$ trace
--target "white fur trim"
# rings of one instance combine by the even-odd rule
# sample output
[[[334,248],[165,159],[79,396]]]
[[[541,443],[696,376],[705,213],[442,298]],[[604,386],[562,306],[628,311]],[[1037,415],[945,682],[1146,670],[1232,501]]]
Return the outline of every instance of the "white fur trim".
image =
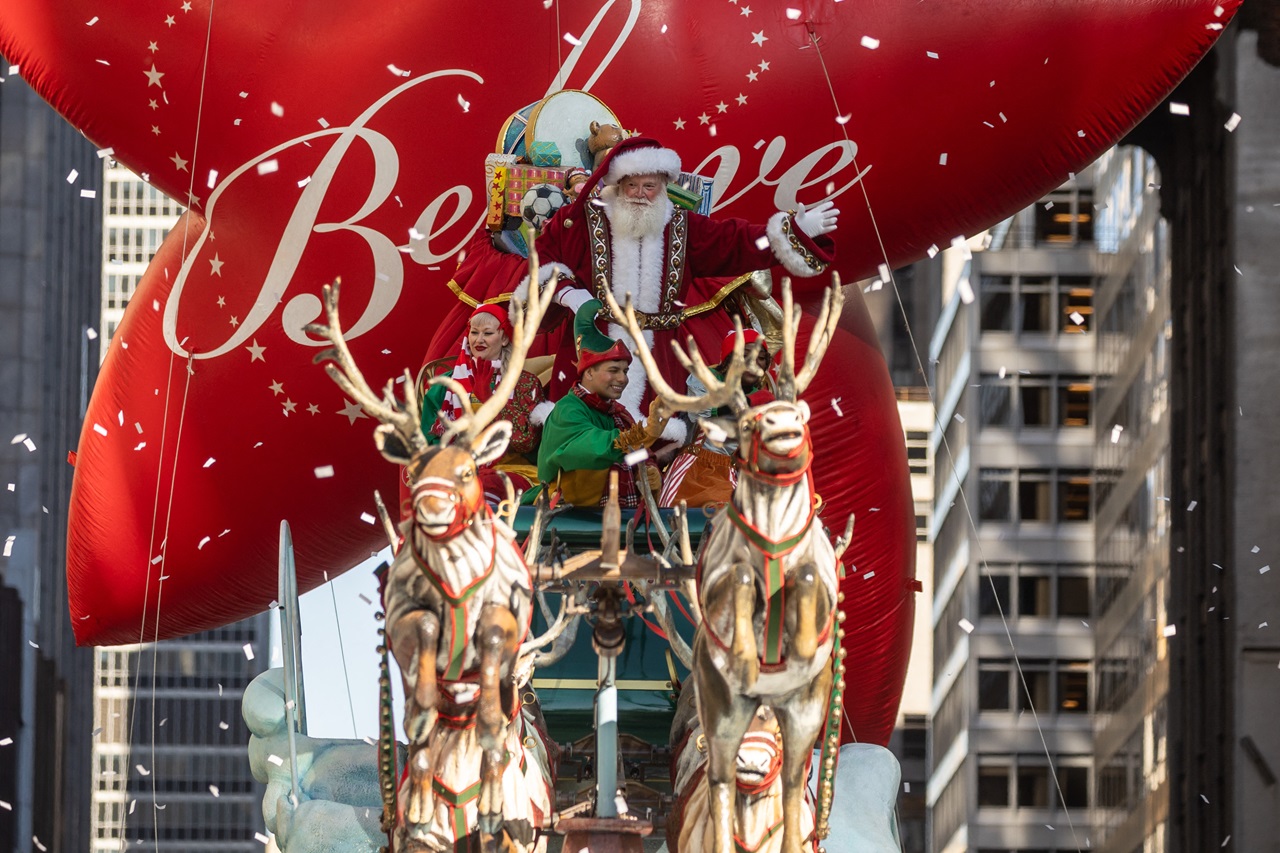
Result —
[[[615,184],[625,177],[630,176],[656,174],[665,176],[669,182],[674,181],[679,177],[681,169],[681,161],[679,156],[674,150],[655,146],[630,149],[619,153],[611,158],[609,167],[603,181],[607,185]]]
[[[539,264],[539,284],[544,284],[558,271],[562,282],[576,280],[573,271],[564,264],[557,262]],[[511,295],[513,299],[523,300],[527,298],[529,287],[529,277],[526,273]]]
[[[662,434],[662,439],[676,442],[683,445],[688,437],[688,427],[684,421],[676,417],[672,417],[668,422]]]
[[[769,218],[766,228],[770,246],[775,256],[783,267],[794,276],[801,277],[812,277],[818,275],[822,270],[811,267],[805,260],[804,256],[792,247],[783,229],[783,223],[791,214],[779,211],[774,214]],[[796,228],[793,221],[792,228]]]
[[[627,369],[628,383],[619,401],[627,410],[637,423],[644,421],[647,415],[641,408],[644,395],[647,388],[647,376],[643,363],[634,355]],[[616,340],[620,340],[634,353],[635,343],[627,331],[618,324],[610,323],[608,327],[608,334]],[[647,344],[652,348],[653,342],[653,332],[646,329],[643,333]]]
[[[542,426],[554,408],[554,403],[544,400],[536,405],[530,412],[529,420],[534,426]]]

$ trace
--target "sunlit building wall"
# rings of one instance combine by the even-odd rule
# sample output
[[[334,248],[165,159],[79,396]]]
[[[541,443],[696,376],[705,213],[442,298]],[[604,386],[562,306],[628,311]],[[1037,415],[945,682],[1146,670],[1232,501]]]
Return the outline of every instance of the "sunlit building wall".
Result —
[[[1091,839],[1093,638],[1089,620],[1095,580],[1092,514],[1095,365],[1093,300],[1097,274],[1096,235],[1092,172],[1087,172],[965,246],[947,249],[942,260],[943,307],[930,346],[938,424],[931,433],[935,480],[931,534],[934,546],[932,725],[928,801],[932,850],[942,853],[1086,850]]]

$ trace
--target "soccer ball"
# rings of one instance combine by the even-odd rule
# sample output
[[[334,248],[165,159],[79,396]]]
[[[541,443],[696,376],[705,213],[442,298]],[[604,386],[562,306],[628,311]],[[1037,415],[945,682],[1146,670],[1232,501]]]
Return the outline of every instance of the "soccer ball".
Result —
[[[546,183],[535,185],[528,190],[521,199],[520,205],[523,219],[529,223],[533,228],[540,230],[545,224],[566,201],[563,191],[559,187]]]

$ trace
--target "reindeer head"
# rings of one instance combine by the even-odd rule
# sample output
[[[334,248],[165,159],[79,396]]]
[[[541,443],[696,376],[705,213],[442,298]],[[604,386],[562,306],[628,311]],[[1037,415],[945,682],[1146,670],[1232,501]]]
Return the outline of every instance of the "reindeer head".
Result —
[[[381,397],[374,393],[356,365],[343,336],[338,313],[339,281],[323,288],[328,325],[310,324],[306,330],[331,340],[333,347],[317,355],[314,361],[335,361],[324,366],[330,377],[370,415],[381,422],[374,432],[375,444],[385,459],[407,468],[417,527],[431,539],[451,538],[473,519],[485,504],[478,469],[503,457],[513,428],[509,421],[495,421],[518,383],[528,350],[554,293],[556,277],[542,287],[538,287],[537,254],[530,245],[531,284],[527,304],[512,300],[512,347],[510,360],[494,393],[477,409],[473,408],[469,394],[450,377],[435,377],[431,383],[447,385],[460,399],[465,412],[455,420],[446,419],[440,446],[429,446],[421,428],[417,391],[407,369],[403,376],[403,402],[397,401],[392,380],[387,382]]]
[[[741,793],[751,795],[764,792],[770,788],[778,777],[782,766],[783,750],[781,731],[773,711],[768,705],[760,704],[743,738],[736,757],[736,786]]]
[[[741,384],[749,368],[745,358],[741,322],[735,318],[735,345],[723,380],[710,371],[691,337],[688,341],[688,352],[673,340],[672,347],[679,362],[709,390],[704,396],[692,396],[676,392],[665,382],[644,340],[629,299],[624,312],[606,289],[606,296],[615,319],[626,325],[636,343],[636,354],[644,364],[650,384],[668,411],[696,412],[710,408],[728,407],[734,416],[701,421],[703,429],[715,440],[737,439],[739,456],[747,472],[780,481],[801,476],[808,468],[812,454],[808,425],[810,409],[799,397],[809,385],[833,336],[844,303],[838,273],[824,296],[823,305],[813,331],[800,373],[795,373],[795,343],[799,322],[794,307],[789,279],[783,279],[783,356],[777,384],[778,398],[752,407]]]

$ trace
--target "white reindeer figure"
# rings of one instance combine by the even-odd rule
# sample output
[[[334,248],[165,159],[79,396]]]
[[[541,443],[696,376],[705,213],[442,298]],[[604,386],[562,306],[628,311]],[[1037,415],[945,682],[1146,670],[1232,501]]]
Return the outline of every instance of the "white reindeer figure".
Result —
[[[781,849],[784,818],[784,802],[781,772],[783,757],[781,734],[774,712],[768,705],[760,705],[749,726],[736,755],[733,800],[736,846],[741,853],[776,853]],[[681,691],[670,741],[673,745],[673,785],[677,797],[666,823],[667,846],[672,853],[692,853],[712,849],[714,843],[709,804],[709,785],[706,775],[707,743],[697,714],[695,692],[691,686]],[[801,829],[807,839],[812,836],[815,823],[815,808],[810,798],[805,797],[801,818]]]
[[[315,360],[334,359],[325,370],[367,413],[379,420],[374,442],[387,460],[406,466],[412,487],[413,516],[401,527],[406,540],[389,572],[384,594],[388,641],[402,673],[406,698],[405,729],[409,742],[408,773],[399,793],[399,817],[394,850],[451,850],[477,832],[484,852],[543,850],[546,838],[539,831],[552,812],[554,794],[551,767],[532,713],[519,696],[517,657],[532,620],[532,578],[512,530],[486,506],[476,469],[503,456],[512,424],[496,420],[519,379],[527,352],[554,291],[554,284],[530,293],[527,306],[512,302],[512,358],[490,399],[474,410],[464,389],[453,387],[465,409],[464,415],[448,424],[440,446],[429,446],[421,430],[415,384],[405,371],[403,403],[397,401],[390,380],[379,399],[358,369],[345,342],[338,317],[338,284],[323,289],[328,325],[312,324],[307,330],[329,339],[334,345]]]
[[[807,839],[802,820],[807,766],[830,707],[833,678],[832,652],[836,636],[838,558],[824,526],[815,518],[819,501],[812,482],[813,449],[808,426],[809,408],[799,397],[811,382],[836,328],[843,302],[838,277],[826,295],[799,375],[795,371],[795,343],[799,319],[794,310],[789,280],[783,282],[783,357],[774,401],[750,408],[741,384],[746,368],[740,323],[732,359],[723,380],[709,369],[690,338],[688,353],[673,341],[676,357],[709,391],[697,397],[678,393],[664,381],[643,339],[630,303],[624,313],[611,298],[613,315],[627,324],[656,394],[669,410],[689,412],[727,406],[735,417],[702,424],[738,440],[739,479],[732,498],[703,540],[698,567],[698,598],[703,617],[694,639],[692,676],[708,750],[709,809],[715,853],[734,853],[734,788],[739,747],[761,704],[772,707],[785,745],[782,770],[784,821],[781,850],[800,853]]]

